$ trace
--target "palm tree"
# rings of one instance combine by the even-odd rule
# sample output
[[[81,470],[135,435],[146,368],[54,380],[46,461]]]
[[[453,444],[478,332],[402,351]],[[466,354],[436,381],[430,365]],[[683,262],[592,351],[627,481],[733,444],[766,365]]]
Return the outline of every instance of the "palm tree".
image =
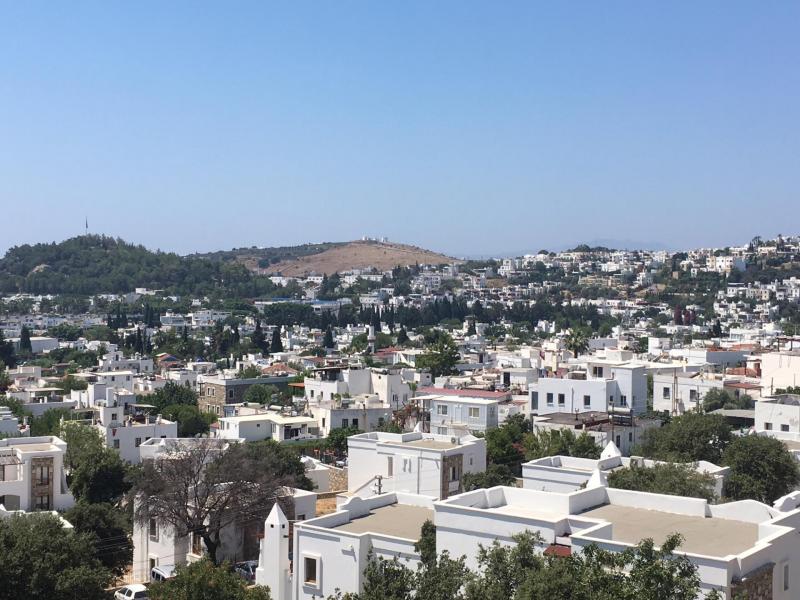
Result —
[[[584,330],[572,329],[566,338],[566,346],[572,353],[576,357],[587,351],[589,346],[588,342],[588,338]]]

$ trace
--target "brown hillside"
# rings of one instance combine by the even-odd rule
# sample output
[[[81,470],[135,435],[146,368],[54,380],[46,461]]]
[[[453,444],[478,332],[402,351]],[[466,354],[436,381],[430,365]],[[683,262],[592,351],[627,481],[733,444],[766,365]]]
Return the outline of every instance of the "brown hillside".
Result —
[[[461,262],[450,257],[416,247],[401,244],[358,241],[354,241],[329,249],[317,254],[279,262],[261,271],[271,273],[280,273],[285,276],[301,276],[313,273],[320,274],[330,274],[355,269],[365,269],[373,267],[381,271],[389,270],[399,265],[456,263]]]

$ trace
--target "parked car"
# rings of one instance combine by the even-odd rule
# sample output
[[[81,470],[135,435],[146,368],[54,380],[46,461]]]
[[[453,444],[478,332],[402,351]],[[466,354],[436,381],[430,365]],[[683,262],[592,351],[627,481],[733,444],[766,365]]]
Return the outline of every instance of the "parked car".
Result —
[[[159,565],[151,569],[150,580],[152,582],[160,582],[174,577],[175,565]]]
[[[248,582],[254,582],[256,570],[258,566],[258,561],[253,560],[249,561],[245,561],[237,563],[234,566],[235,572]]]
[[[141,584],[131,584],[123,587],[116,591],[114,595],[115,600],[148,600],[147,588]]]

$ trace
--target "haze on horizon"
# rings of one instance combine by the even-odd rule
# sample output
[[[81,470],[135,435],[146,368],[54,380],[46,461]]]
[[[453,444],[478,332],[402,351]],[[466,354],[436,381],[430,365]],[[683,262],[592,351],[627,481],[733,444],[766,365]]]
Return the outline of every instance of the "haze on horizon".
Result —
[[[743,243],[753,236],[797,233],[800,216],[800,38],[796,34],[800,4],[728,2],[650,4],[437,2],[272,4],[251,2],[236,6],[195,2],[115,4],[89,2],[77,4],[6,3],[0,10],[0,210],[5,226],[0,251],[17,244],[60,240],[82,233],[87,215],[90,231],[114,235],[145,246],[186,253],[255,245],[273,246],[382,236],[457,256],[500,255],[609,239],[669,249]]]

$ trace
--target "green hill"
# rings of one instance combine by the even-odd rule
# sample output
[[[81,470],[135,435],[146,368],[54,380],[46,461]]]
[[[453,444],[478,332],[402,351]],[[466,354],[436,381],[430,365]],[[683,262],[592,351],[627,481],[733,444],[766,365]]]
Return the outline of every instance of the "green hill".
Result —
[[[0,261],[0,293],[76,294],[123,293],[132,291],[137,287],[159,289],[178,294],[206,294],[216,292],[230,294],[240,297],[253,297],[271,292],[276,288],[268,279],[255,275],[240,263],[201,257],[182,257],[176,254],[149,250],[143,246],[130,244],[122,240],[100,235],[86,235],[72,238],[59,243],[24,245],[12,247]]]

